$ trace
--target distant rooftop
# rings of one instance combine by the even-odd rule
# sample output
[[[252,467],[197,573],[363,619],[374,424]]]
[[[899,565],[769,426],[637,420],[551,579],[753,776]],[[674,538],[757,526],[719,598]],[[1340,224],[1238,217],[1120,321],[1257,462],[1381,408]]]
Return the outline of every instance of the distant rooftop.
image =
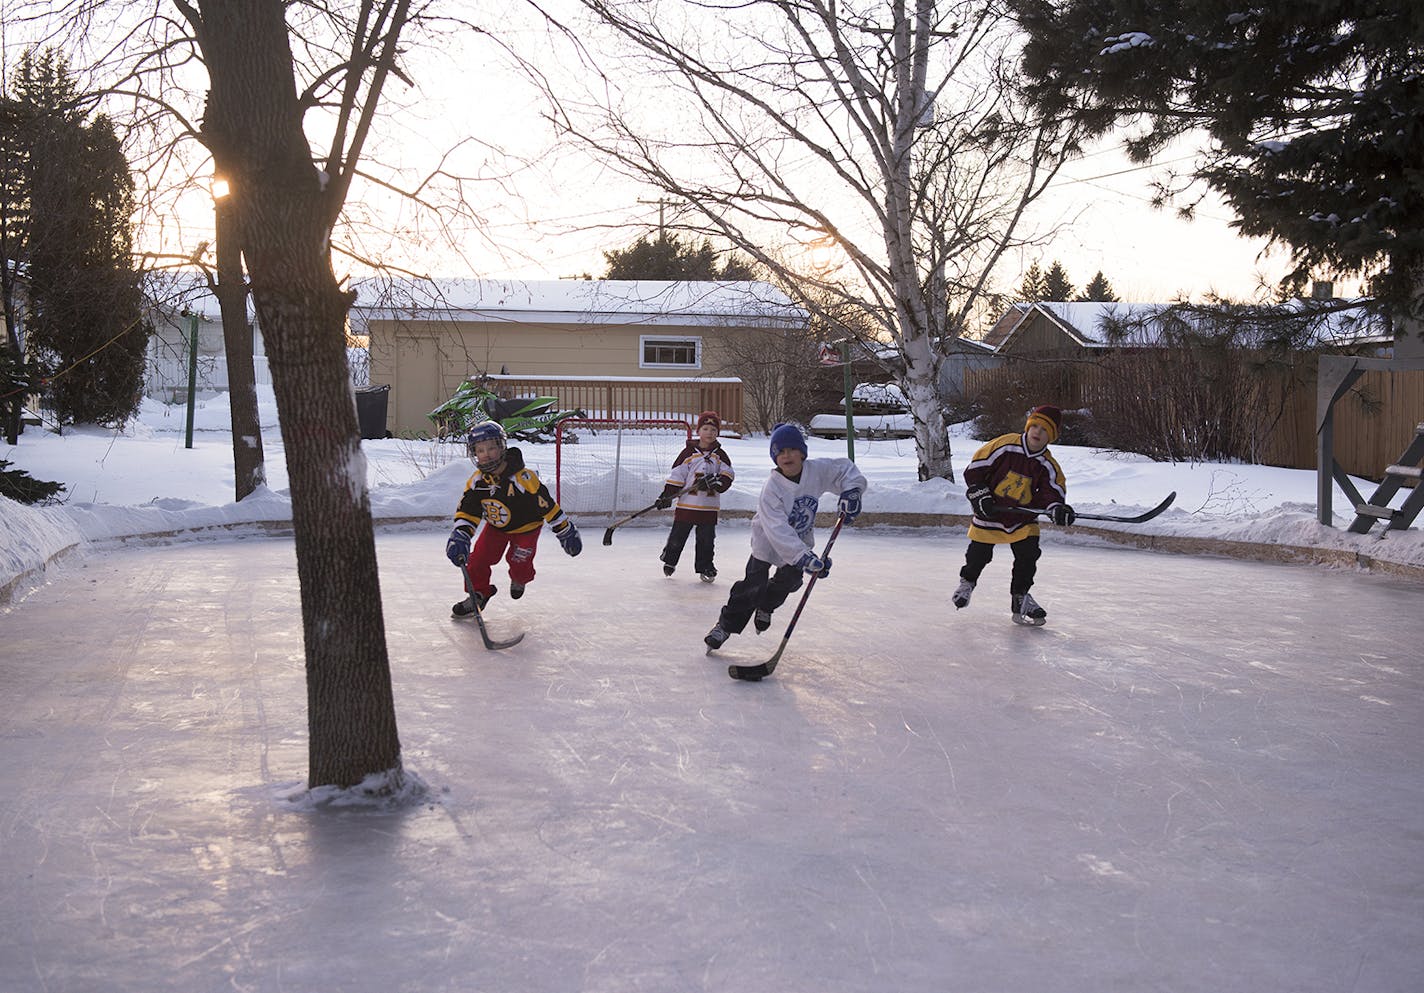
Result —
[[[353,331],[369,320],[390,319],[509,321],[523,323],[689,325],[802,327],[809,315],[774,285],[756,281],[667,281],[427,279],[374,277],[353,282],[357,297],[352,314]],[[170,314],[193,313],[212,323],[219,320],[219,308],[201,271],[157,271],[147,275],[144,288],[149,298]],[[254,318],[252,299],[248,298],[249,320]]]
[[[1154,345],[1161,340],[1165,325],[1171,322],[1183,322],[1189,326],[1204,328],[1212,322],[1217,311],[1225,315],[1226,309],[1203,305],[1188,307],[1179,304],[1124,302],[1040,302],[1036,304],[1014,304],[995,326],[999,346],[1008,340],[1027,317],[1035,311],[1045,314],[1082,345],[1089,348],[1119,345]],[[1257,311],[1263,319],[1277,313],[1309,315],[1308,343],[1314,347],[1388,342],[1393,337],[1385,318],[1367,308],[1367,301],[1335,300],[1336,309],[1320,308],[1321,301],[1292,300],[1275,307],[1261,307]]]
[[[373,278],[357,281],[353,320],[407,319],[498,320],[526,323],[621,323],[697,325],[803,326],[808,314],[775,286],[757,281],[674,281],[404,279]]]

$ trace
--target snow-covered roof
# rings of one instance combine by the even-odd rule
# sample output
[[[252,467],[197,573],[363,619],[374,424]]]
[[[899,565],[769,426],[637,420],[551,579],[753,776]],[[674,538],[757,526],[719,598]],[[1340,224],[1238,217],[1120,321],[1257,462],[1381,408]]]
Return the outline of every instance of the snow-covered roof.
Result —
[[[1242,310],[1205,305],[1187,307],[1181,304],[1118,302],[1038,302],[1027,310],[998,345],[1002,349],[1035,311],[1046,316],[1079,344],[1088,348],[1159,344],[1172,328],[1188,327],[1207,332],[1220,319],[1242,320]],[[1282,315],[1298,315],[1305,323],[1297,336],[1302,347],[1325,347],[1386,342],[1393,338],[1386,320],[1367,306],[1367,301],[1333,301],[1334,307],[1325,306],[1319,301],[1292,300],[1275,307],[1262,307],[1248,313],[1263,328]]]
[[[353,324],[380,319],[414,319],[542,323],[743,326],[804,326],[809,315],[776,287],[759,281],[685,281],[398,279],[372,278],[354,283],[358,296],[353,312]]]

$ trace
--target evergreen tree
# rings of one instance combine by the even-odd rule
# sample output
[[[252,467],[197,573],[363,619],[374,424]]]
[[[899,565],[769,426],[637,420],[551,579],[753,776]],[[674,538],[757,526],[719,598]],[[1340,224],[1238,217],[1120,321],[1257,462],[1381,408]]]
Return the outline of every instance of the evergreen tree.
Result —
[[[1317,269],[1379,275],[1373,290],[1390,304],[1424,310],[1424,172],[1419,166],[1424,127],[1424,7],[1405,0],[1305,0],[1290,4],[1242,4],[1229,0],[1144,5],[1134,0],[1012,0],[1028,38],[1023,59],[1028,91],[1039,107],[1051,117],[1075,116],[1099,135],[1120,125],[1142,127],[1127,143],[1134,160],[1147,162],[1175,136],[1205,128],[1212,143],[1194,174],[1222,194],[1238,215],[1237,227],[1246,235],[1276,239],[1291,246],[1295,267],[1288,281],[1297,292]]]
[[[48,50],[39,56],[28,53],[19,62],[13,88],[21,119],[19,134],[25,157],[21,176],[26,189],[28,345],[39,374],[49,379],[46,398],[61,422],[121,423],[137,410],[141,397],[145,350],[151,330],[143,324],[140,279],[132,264],[133,179],[111,122],[101,115],[87,124],[77,110],[76,90],[62,57]]]
[[[1055,259],[1044,278],[1044,294],[1043,299],[1048,301],[1065,302],[1072,299],[1075,288],[1069,279],[1066,269]]]
[[[603,253],[608,267],[604,278],[620,280],[706,281],[719,280],[747,280],[755,278],[753,264],[733,253],[724,262],[719,264],[718,254],[707,238],[699,244],[681,240],[676,234],[661,232],[656,239],[640,238],[627,248]]]
[[[1036,261],[1030,265],[1023,277],[1018,293],[1018,301],[1028,303],[1035,303],[1047,299],[1047,287],[1045,278]]]
[[[1115,294],[1109,282],[1100,269],[1086,286],[1082,294],[1075,299],[1080,302],[1117,302],[1119,298]]]
[[[0,378],[0,411],[6,443],[16,445],[22,429],[22,412],[26,398],[31,392],[31,383],[27,380],[20,330],[20,316],[24,310],[21,275],[26,271],[28,258],[28,185],[25,181],[25,165],[28,160],[25,123],[30,118],[23,105],[0,92],[0,310],[4,313],[5,339],[0,345],[0,368],[5,372]]]
[[[43,505],[59,501],[61,495],[66,488],[65,484],[35,479],[28,471],[12,467],[14,463],[0,458],[0,496],[23,504],[36,505]]]

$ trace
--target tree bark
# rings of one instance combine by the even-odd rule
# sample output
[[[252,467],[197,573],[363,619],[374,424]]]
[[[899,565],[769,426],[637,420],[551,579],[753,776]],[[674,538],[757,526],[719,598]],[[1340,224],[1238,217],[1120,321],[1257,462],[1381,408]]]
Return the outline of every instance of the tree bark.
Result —
[[[226,195],[218,198],[215,204],[216,297],[219,304],[227,365],[234,472],[235,500],[240,501],[266,482],[265,463],[256,393],[253,330],[247,319],[247,291],[241,263],[241,250],[232,230],[231,206]]]
[[[282,0],[200,0],[197,14],[188,8],[211,80],[203,135],[217,158],[231,166],[231,218],[246,260],[257,316],[265,334],[290,482],[304,634],[309,712],[309,786],[353,786],[375,773],[400,779],[401,761],[381,606],[372,523],[354,399],[347,372],[344,329],[351,296],[340,291],[331,268],[329,234],[334,215],[325,177],[316,167],[304,133]]]

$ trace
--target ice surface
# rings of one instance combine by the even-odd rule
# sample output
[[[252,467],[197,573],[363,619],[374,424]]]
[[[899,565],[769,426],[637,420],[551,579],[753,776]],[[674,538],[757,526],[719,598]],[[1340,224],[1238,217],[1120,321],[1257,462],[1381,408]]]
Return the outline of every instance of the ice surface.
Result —
[[[381,583],[405,762],[430,788],[426,802],[397,812],[304,804],[305,688],[293,546],[281,538],[214,541],[70,557],[3,616],[4,762],[0,766],[0,989],[7,991],[392,991],[846,993],[1363,990],[1414,993],[1424,972],[1424,711],[1420,584],[1366,574],[1048,542],[1035,594],[1050,613],[1046,628],[1015,628],[1008,616],[1008,556],[991,564],[967,610],[947,605],[964,538],[947,530],[854,529],[837,541],[835,572],[817,586],[776,675],[760,684],[729,681],[725,664],[769,657],[789,617],[783,609],[766,636],[737,635],[711,660],[700,645],[749,547],[745,523],[723,523],[718,538],[719,582],[663,578],[656,557],[665,529],[630,526],[571,560],[546,543],[535,582],[516,605],[502,588],[487,613],[495,637],[529,631],[516,649],[486,653],[473,626],[448,618],[461,586],[443,557],[444,526],[380,535]]]

